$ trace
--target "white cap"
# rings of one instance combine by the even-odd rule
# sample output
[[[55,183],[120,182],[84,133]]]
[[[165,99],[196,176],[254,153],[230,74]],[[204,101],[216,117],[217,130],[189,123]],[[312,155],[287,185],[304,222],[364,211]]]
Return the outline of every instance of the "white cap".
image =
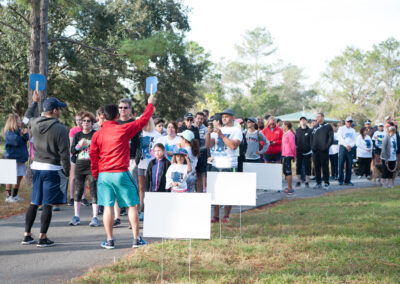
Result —
[[[345,121],[347,122],[352,121],[353,121],[352,117],[348,116],[350,117],[347,117]]]

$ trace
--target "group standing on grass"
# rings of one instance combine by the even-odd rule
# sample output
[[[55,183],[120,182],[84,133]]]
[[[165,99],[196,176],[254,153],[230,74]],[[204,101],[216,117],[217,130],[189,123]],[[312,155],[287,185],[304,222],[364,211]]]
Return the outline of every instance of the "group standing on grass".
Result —
[[[31,203],[26,213],[25,233],[22,243],[26,245],[36,243],[30,232],[38,211],[42,210],[40,234],[37,247],[53,246],[54,242],[46,237],[54,209],[63,204],[74,206],[74,213],[68,225],[77,226],[81,224],[81,204],[89,206],[86,196],[86,187],[90,194],[92,214],[89,226],[97,228],[100,224],[98,216],[102,214],[106,237],[101,246],[107,249],[115,248],[113,229],[121,224],[121,215],[127,215],[133,236],[133,248],[147,244],[139,234],[139,221],[143,220],[144,200],[145,192],[165,192],[182,193],[207,191],[206,178],[207,172],[243,172],[243,163],[281,163],[283,174],[287,182],[286,194],[294,194],[292,165],[295,161],[296,179],[294,188],[304,185],[308,189],[313,175],[316,182],[314,189],[328,189],[331,180],[338,180],[339,185],[352,185],[353,161],[358,163],[357,175],[371,177],[371,165],[374,170],[380,169],[384,186],[392,186],[393,175],[397,170],[400,138],[396,123],[388,116],[373,128],[369,119],[357,134],[352,117],[347,117],[338,128],[337,123],[327,124],[323,113],[318,113],[313,121],[303,115],[299,120],[299,126],[295,131],[290,121],[281,121],[273,116],[241,118],[236,116],[232,109],[226,109],[210,118],[208,110],[185,114],[184,118],[167,122],[159,116],[153,116],[155,98],[150,95],[145,112],[137,119],[130,99],[124,98],[115,105],[107,105],[98,109],[95,116],[89,112],[79,112],[75,117],[76,125],[68,131],[60,121],[61,110],[67,105],[54,98],[44,99],[42,116],[34,117],[38,107],[39,94],[34,91],[32,104],[25,114],[28,128],[22,128],[21,118],[15,114],[9,115],[3,131],[5,139],[5,158],[17,160],[17,185],[6,185],[6,202],[17,202],[21,199],[17,193],[22,179],[26,174],[26,162],[29,156],[27,142],[32,143],[32,188]],[[229,222],[231,206],[224,206],[224,215],[220,219],[220,206],[215,205],[211,223]]]

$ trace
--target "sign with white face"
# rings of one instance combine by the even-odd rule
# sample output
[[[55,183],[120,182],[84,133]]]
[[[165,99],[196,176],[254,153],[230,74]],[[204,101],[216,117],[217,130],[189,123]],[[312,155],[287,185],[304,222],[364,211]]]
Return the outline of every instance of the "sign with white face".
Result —
[[[251,172],[256,173],[257,177],[257,189],[282,190],[282,164],[254,163],[243,163],[243,172]]]
[[[145,207],[144,214],[143,237],[160,238],[187,239],[210,239],[211,235],[211,227],[210,223],[211,217],[211,196],[207,193],[180,193],[158,192],[146,192],[144,200]]]
[[[221,172],[207,172],[207,191],[211,193],[211,203],[214,205],[229,205],[252,206],[256,206],[256,174],[254,173]]]
[[[17,182],[17,171],[16,160],[8,159],[0,159],[0,184],[16,184]]]

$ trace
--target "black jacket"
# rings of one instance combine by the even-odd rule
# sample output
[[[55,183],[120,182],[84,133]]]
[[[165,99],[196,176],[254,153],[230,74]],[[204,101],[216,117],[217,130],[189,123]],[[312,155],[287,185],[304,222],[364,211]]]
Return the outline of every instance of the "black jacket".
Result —
[[[200,143],[200,139],[199,128],[195,126],[192,124],[190,129],[193,133],[196,140],[197,139]],[[178,133],[182,133],[184,131],[188,129],[186,125],[185,124],[184,122],[183,125],[178,129]]]
[[[312,129],[307,126],[304,129],[300,127],[296,130],[295,139],[296,149],[296,153],[299,154],[305,154],[311,151],[311,143]]]
[[[166,174],[168,169],[171,164],[169,160],[164,157],[162,161],[163,161],[163,165],[161,171],[161,179],[157,187],[157,192],[163,192],[170,191],[166,189]],[[145,191],[151,191],[152,177],[152,168],[156,161],[156,159],[152,159],[149,163],[148,167],[146,171],[145,187]]]
[[[323,123],[325,124],[317,125],[312,129],[311,147],[313,152],[320,152],[329,151],[329,149],[333,142],[334,133],[332,128],[330,124]]]
[[[68,132],[67,128],[56,118],[51,117],[51,118],[43,116],[32,119],[31,115],[37,111],[37,103],[34,102],[27,111],[25,116],[30,119],[29,126],[31,128],[33,139],[34,161],[56,165],[62,165],[65,174],[68,178],[70,171],[70,146]]]

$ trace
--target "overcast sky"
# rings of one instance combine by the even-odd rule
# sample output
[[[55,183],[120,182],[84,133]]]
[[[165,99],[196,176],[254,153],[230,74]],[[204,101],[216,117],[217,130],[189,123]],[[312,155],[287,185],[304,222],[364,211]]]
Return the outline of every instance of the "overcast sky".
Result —
[[[235,44],[240,43],[242,34],[247,30],[251,30],[258,26],[265,27],[270,31],[278,50],[271,62],[279,58],[285,62],[294,64],[304,68],[304,74],[309,77],[304,83],[309,85],[318,80],[321,72],[325,70],[327,62],[335,56],[340,54],[347,46],[352,46],[367,50],[376,44],[390,37],[400,40],[400,0],[390,0],[263,0],[182,0],[186,5],[192,8],[189,18],[192,30],[188,35],[189,39],[196,41],[210,53],[214,61],[218,61],[222,57],[231,60],[236,59]]]

